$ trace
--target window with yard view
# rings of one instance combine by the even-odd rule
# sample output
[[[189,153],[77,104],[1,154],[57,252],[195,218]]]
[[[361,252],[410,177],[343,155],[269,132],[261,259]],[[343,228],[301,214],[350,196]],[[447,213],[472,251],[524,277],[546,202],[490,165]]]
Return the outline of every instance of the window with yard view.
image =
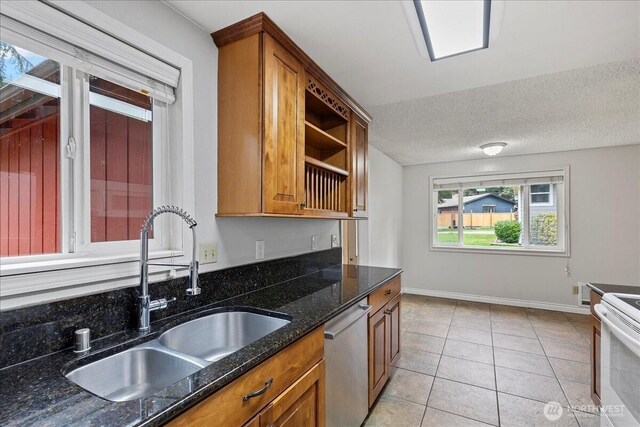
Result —
[[[431,179],[433,215],[432,228],[432,247],[450,249],[456,248],[493,251],[530,251],[556,253],[566,253],[568,246],[568,227],[565,197],[568,181],[568,169],[553,171],[461,177],[435,177]]]

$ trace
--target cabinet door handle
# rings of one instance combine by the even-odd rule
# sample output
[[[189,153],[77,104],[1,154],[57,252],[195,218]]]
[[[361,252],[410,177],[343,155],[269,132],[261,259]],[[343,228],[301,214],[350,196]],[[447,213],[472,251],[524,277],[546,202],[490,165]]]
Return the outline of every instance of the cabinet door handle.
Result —
[[[252,398],[259,396],[263,394],[269,389],[272,384],[273,380],[272,378],[269,378],[265,383],[263,387],[253,392],[246,394],[243,398],[243,402],[245,402],[251,399]]]
[[[393,311],[389,309],[385,309],[384,313],[388,315],[390,315],[394,312]]]
[[[392,289],[388,289],[385,291],[385,295],[390,295],[392,291],[390,290]]]

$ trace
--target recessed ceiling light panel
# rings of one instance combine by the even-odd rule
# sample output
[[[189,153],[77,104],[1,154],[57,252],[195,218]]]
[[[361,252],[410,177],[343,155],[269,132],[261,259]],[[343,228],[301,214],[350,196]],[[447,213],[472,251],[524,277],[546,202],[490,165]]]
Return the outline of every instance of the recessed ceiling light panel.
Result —
[[[487,48],[489,43],[489,28],[491,5],[491,0],[459,0],[453,1],[431,0],[414,0],[414,3],[423,34],[431,60],[434,61],[465,53]]]

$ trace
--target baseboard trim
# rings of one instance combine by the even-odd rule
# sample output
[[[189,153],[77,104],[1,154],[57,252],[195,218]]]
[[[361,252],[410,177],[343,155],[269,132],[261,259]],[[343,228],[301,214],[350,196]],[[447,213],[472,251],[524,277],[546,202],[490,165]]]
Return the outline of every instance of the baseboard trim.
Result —
[[[456,299],[468,301],[523,307],[566,312],[581,314],[589,314],[589,307],[580,307],[572,305],[551,303],[544,302],[494,297],[433,290],[427,290],[419,288],[403,287],[402,289],[403,293],[444,298]]]

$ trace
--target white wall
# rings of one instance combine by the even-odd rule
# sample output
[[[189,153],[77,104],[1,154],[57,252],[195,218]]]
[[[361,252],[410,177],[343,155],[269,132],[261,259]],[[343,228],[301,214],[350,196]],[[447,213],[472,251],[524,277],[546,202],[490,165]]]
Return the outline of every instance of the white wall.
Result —
[[[548,304],[576,305],[576,298],[570,288],[579,281],[640,285],[640,145],[624,147],[596,149],[536,155],[490,158],[481,160],[412,166],[404,168],[403,217],[403,260],[405,271],[402,285],[418,292],[449,292],[484,297],[496,297]],[[498,171],[525,171],[531,169],[560,167],[570,165],[571,258],[541,256],[438,252],[429,250],[429,175],[468,174]],[[570,277],[564,272],[568,264]]]
[[[359,259],[358,264],[389,267],[402,267],[401,259],[402,251],[402,199],[403,169],[401,165],[374,147],[369,145],[368,221],[358,221]]]
[[[217,49],[209,33],[198,27],[161,2],[137,1],[88,1],[92,6],[193,61],[195,97],[194,101],[195,157],[195,217],[198,222],[198,238],[200,242],[217,241],[219,253],[217,264],[201,265],[201,272],[255,261],[255,240],[266,240],[266,259],[303,253],[311,251],[311,236],[315,234],[319,239],[319,249],[330,248],[330,235],[339,233],[338,221],[328,220],[254,218],[216,218],[217,200]]]

